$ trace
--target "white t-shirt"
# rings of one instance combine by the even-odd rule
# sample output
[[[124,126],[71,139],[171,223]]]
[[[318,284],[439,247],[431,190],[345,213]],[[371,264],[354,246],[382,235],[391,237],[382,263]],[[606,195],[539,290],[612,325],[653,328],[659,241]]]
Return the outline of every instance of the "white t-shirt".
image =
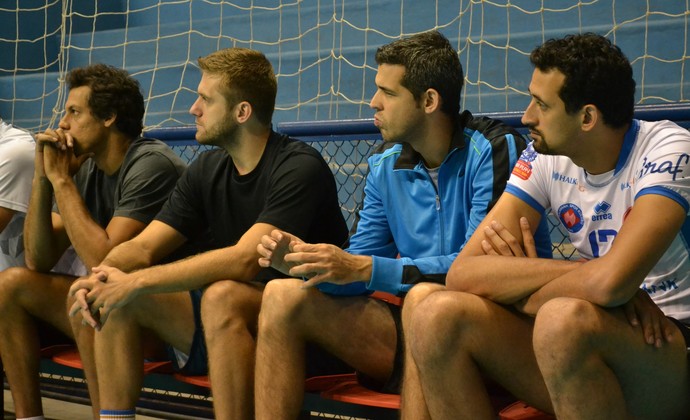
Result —
[[[600,257],[608,252],[636,198],[648,194],[659,194],[675,200],[685,209],[686,219],[680,231],[668,249],[644,280],[642,286],[667,315],[685,322],[690,321],[690,220],[687,216],[690,212],[690,132],[669,121],[651,122],[634,120],[626,135],[616,168],[608,173],[592,176],[577,166],[568,157],[540,155],[529,145],[514,168],[506,190],[540,211],[550,209],[566,230],[572,243],[582,257],[588,259]]]
[[[0,270],[13,266],[24,266],[23,225],[29,202],[34,166],[34,152],[35,146],[34,141],[30,134],[14,127],[0,120],[0,206],[16,211],[10,222],[0,234]]]

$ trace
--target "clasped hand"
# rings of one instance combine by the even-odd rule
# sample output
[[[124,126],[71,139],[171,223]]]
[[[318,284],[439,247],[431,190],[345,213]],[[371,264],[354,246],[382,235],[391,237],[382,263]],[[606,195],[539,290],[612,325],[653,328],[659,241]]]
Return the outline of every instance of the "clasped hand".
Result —
[[[90,276],[77,279],[72,285],[69,291],[69,296],[75,297],[75,301],[69,311],[69,316],[76,316],[79,312],[83,318],[82,323],[86,323],[95,329],[100,330],[107,320],[110,313],[114,309],[123,307],[135,297],[135,290],[132,286],[132,282],[125,273],[115,268],[106,266],[99,266],[94,268]]]
[[[61,129],[52,130],[50,129],[35,136],[36,144],[35,168],[40,176],[46,176],[52,183],[61,177],[65,178],[73,176],[79,168],[91,155],[87,154],[77,157],[74,151],[74,138],[68,133],[66,133]]]

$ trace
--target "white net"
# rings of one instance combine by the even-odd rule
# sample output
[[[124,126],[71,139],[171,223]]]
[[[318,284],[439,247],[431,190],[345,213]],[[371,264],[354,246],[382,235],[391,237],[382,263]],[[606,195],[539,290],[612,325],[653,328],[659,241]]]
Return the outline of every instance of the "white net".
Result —
[[[475,112],[521,111],[527,102],[526,89],[531,69],[526,55],[543,40],[574,32],[592,31],[610,36],[632,60],[638,85],[638,103],[681,102],[688,98],[686,73],[689,5],[687,0],[435,0],[292,0],[104,0],[91,2],[72,0],[3,0],[0,6],[0,117],[35,131],[53,125],[64,99],[64,87],[60,84],[66,70],[89,63],[103,62],[127,69],[140,80],[147,103],[146,127],[185,125],[193,122],[186,111],[193,101],[199,77],[195,59],[225,46],[246,46],[266,52],[278,75],[279,93],[275,122],[363,118],[372,116],[367,104],[374,89],[375,64],[373,57],[377,47],[400,37],[434,28],[441,30],[456,45],[467,77],[462,106]]]

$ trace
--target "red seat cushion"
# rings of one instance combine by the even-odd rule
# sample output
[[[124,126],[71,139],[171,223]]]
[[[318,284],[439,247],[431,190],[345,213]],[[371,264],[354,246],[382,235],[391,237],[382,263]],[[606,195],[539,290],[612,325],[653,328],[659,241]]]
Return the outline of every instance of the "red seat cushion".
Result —
[[[55,363],[66,366],[78,369],[83,369],[83,365],[77,348],[70,346],[66,347],[68,348],[57,351],[52,354],[52,359]],[[168,373],[172,371],[172,366],[170,361],[153,361],[155,362],[145,361],[143,365],[144,374],[157,373]]]
[[[386,394],[373,391],[360,385],[356,379],[350,380],[345,380],[322,392],[321,395],[323,398],[367,406],[394,409],[400,409],[400,395],[394,394]]]
[[[552,415],[548,414],[528,405],[522,401],[518,401],[508,406],[499,412],[499,416],[500,420],[555,420],[556,418]]]
[[[185,375],[178,373],[174,373],[174,377],[179,381],[211,389],[211,384],[208,375],[191,376]]]

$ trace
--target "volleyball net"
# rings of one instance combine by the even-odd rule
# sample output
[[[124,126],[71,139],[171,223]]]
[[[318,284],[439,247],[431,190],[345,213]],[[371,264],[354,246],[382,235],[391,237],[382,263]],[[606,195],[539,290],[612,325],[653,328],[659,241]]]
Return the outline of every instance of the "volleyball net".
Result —
[[[65,98],[64,74],[72,68],[100,61],[126,69],[142,83],[147,109],[145,124],[150,128],[192,124],[187,111],[194,99],[199,76],[196,59],[222,47],[239,46],[262,50],[274,64],[279,86],[275,122],[352,119],[372,116],[368,103],[374,90],[375,48],[398,38],[431,29],[443,31],[457,49],[466,77],[461,106],[476,113],[518,111],[528,104],[527,87],[531,72],[528,56],[532,49],[547,39],[569,33],[590,31],[609,36],[630,57],[638,84],[637,97],[638,104],[675,103],[687,101],[688,19],[690,11],[687,1],[642,0],[417,0],[119,0],[87,2],[74,0],[14,0],[0,3],[0,117],[31,130],[42,130],[55,124]]]
[[[98,62],[125,68],[140,81],[146,102],[145,125],[148,131],[191,125],[194,121],[187,111],[196,98],[196,89],[200,76],[195,60],[220,48],[235,46],[253,48],[265,53],[274,66],[279,85],[274,122],[284,129],[294,122],[308,130],[312,121],[324,135],[314,143],[334,170],[345,217],[352,223],[366,168],[366,157],[377,142],[376,132],[361,133],[341,121],[372,117],[368,104],[375,87],[376,65],[373,58],[377,47],[403,37],[435,28],[445,34],[456,48],[466,76],[461,108],[512,120],[528,103],[527,87],[532,70],[528,58],[530,51],[547,39],[580,32],[593,32],[609,36],[631,59],[637,84],[637,105],[656,118],[688,119],[688,18],[690,11],[689,1],[643,0],[427,0],[115,0],[90,2],[73,0],[6,0],[0,4],[0,117],[19,126],[36,132],[55,125],[61,114],[66,94],[64,75],[73,68]],[[188,143],[174,143],[174,147],[186,160],[193,160],[200,149],[190,138]],[[554,250],[567,258],[570,254],[563,246],[566,235],[553,230]]]

